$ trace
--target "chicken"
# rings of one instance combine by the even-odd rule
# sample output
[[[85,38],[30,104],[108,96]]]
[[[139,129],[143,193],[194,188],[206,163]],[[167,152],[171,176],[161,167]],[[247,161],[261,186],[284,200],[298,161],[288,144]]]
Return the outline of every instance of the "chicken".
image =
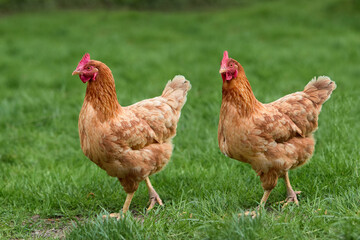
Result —
[[[149,180],[149,176],[160,171],[169,161],[173,151],[172,139],[175,135],[178,121],[180,117],[180,112],[186,101],[187,92],[191,89],[190,83],[182,76],[175,76],[172,81],[168,82],[161,96],[141,101],[130,106],[123,107],[118,103],[114,80],[111,70],[101,61],[90,60],[90,54],[85,54],[72,74],[78,74],[83,83],[87,83],[87,87],[84,102],[79,117],[79,132],[81,148],[85,155],[93,162],[106,171],[108,175],[118,178],[127,195],[122,211],[125,214],[128,210],[133,196],[141,181],[145,180],[149,192],[150,200],[149,211],[157,203],[163,205],[162,201]],[[110,215],[111,217],[120,217],[119,213]]]
[[[284,178],[287,191],[287,196],[284,207],[288,202],[294,202],[298,205],[297,193],[292,189],[289,179],[288,171],[304,164],[310,159],[314,151],[315,141],[313,135],[318,126],[318,117],[323,103],[328,100],[332,92],[336,88],[336,84],[327,77],[323,76],[311,80],[305,87],[303,91],[290,94],[268,104],[263,104],[255,98],[243,68],[237,61],[228,57],[227,51],[225,51],[221,62],[220,73],[223,79],[222,92],[222,101],[218,129],[218,142],[221,152],[231,158],[250,164],[260,178],[264,192],[259,207],[265,204],[272,190],[276,186],[279,177]]]

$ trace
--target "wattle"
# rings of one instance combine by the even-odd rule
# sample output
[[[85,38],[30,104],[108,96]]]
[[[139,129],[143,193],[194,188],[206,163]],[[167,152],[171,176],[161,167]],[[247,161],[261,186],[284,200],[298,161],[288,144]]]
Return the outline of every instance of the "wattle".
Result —
[[[226,79],[226,73],[222,73],[221,75],[223,80],[223,83]]]
[[[95,73],[91,74],[80,74],[80,78],[83,83],[85,83],[91,80],[95,81],[94,80],[96,79],[97,73],[96,71]]]
[[[238,73],[238,71],[236,70],[232,72],[226,72],[225,78],[228,82],[229,81],[237,77]],[[223,79],[224,81],[224,76]]]
[[[80,75],[80,78],[83,83],[85,83],[89,81],[92,77],[90,76]]]
[[[237,77],[238,73],[238,72],[236,69],[235,71],[222,73],[221,75],[223,80],[223,82],[232,80],[233,79]]]
[[[232,73],[226,72],[226,80],[228,81],[233,79],[233,74]]]

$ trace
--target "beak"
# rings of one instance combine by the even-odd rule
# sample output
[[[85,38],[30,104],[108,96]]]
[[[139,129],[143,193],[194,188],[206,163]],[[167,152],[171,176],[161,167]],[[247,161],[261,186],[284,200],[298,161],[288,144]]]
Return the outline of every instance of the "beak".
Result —
[[[226,72],[226,68],[220,68],[219,73],[221,74]]]
[[[78,70],[76,70],[72,72],[72,75],[79,75],[81,72]]]

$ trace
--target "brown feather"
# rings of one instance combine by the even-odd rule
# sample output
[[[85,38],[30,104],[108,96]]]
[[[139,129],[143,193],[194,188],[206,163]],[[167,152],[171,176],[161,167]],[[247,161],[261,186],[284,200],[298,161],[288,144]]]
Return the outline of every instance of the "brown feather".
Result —
[[[336,87],[335,83],[326,77],[320,77],[311,81],[305,88],[304,92],[297,92],[286,96],[278,100],[268,104],[262,104],[255,97],[241,65],[234,60],[238,66],[239,72],[236,78],[229,81],[224,81],[222,91],[223,95],[222,100],[218,130],[218,141],[220,149],[225,155],[243,162],[249,163],[259,176],[265,190],[272,189],[277,183],[277,178],[283,176],[288,170],[303,165],[313,154],[315,142],[312,133],[317,129],[318,123],[318,116],[320,112],[322,104],[329,98],[331,93]]]
[[[172,153],[172,145],[171,140],[175,136],[177,124],[180,116],[180,112],[186,100],[186,96],[187,92],[190,88],[190,83],[183,76],[177,76],[167,84],[164,91],[166,94],[155,98],[144,100],[127,107],[122,107],[118,103],[113,76],[109,68],[105,64],[92,60],[88,63],[94,66],[98,69],[98,74],[95,81],[90,80],[88,84],[84,101],[79,118],[79,132],[81,147],[85,155],[92,161],[107,172],[111,176],[118,178],[127,193],[135,192],[141,180],[161,170],[168,162]]]

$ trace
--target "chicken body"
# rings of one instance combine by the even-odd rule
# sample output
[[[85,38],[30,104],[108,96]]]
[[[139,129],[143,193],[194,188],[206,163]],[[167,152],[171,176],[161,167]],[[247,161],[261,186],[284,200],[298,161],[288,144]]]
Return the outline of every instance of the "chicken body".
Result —
[[[318,117],[323,103],[329,98],[331,93],[336,87],[335,83],[327,77],[320,77],[309,82],[303,91],[290,94],[278,100],[268,104],[263,104],[255,98],[242,66],[230,57],[223,63],[220,71],[223,75],[222,101],[218,131],[218,141],[221,152],[231,158],[250,164],[259,176],[265,193],[260,203],[264,205],[272,189],[276,186],[279,177],[284,177],[287,189],[288,196],[286,200],[298,203],[295,191],[291,187],[288,175],[288,171],[302,165],[311,158],[314,151],[315,141],[312,134],[318,128]],[[237,70],[228,73],[230,65]],[[226,52],[224,58],[228,57]]]
[[[121,107],[117,100],[114,80],[110,69],[103,63],[89,59],[83,69],[93,68],[96,73],[95,80],[91,78],[88,82],[85,98],[79,117],[79,131],[81,147],[86,156],[113,177],[117,177],[128,195],[123,208],[124,214],[128,209],[133,195],[141,181],[145,180],[149,190],[150,200],[150,210],[156,202],[162,205],[162,201],[152,186],[148,177],[159,171],[168,163],[171,156],[173,147],[171,141],[175,134],[181,110],[186,101],[187,92],[191,87],[190,83],[182,76],[175,76],[173,80],[168,82],[161,96],[139,102],[127,107]],[[79,75],[85,79],[86,72],[81,74],[81,70],[76,70]]]

